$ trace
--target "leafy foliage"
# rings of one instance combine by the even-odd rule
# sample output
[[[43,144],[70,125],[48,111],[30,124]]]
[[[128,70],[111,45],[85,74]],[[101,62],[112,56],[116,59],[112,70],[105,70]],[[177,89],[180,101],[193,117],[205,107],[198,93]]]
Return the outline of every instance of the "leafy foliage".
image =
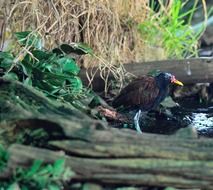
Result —
[[[187,17],[191,18],[196,9],[196,5],[190,10],[186,12],[182,12],[183,7],[185,4],[180,0],[176,0],[172,2],[169,8],[165,7],[160,0],[159,6],[155,3],[157,2],[152,0],[150,4],[151,9],[148,16],[147,20],[139,25],[139,30],[142,36],[146,41],[149,45],[158,46],[162,47],[166,53],[169,58],[181,58],[196,55],[197,51],[197,46],[199,34],[200,31],[197,33],[194,32],[190,24],[191,19],[190,18],[188,24],[185,20],[186,16]]]
[[[42,40],[38,34],[30,31],[26,31],[22,32],[16,32],[15,35],[17,39],[20,44],[21,45],[25,46],[29,46],[39,49],[43,48],[42,47]]]
[[[19,32],[15,33],[15,35],[19,44],[24,47],[23,52],[15,56],[10,52],[0,52],[0,68],[3,69],[3,77],[23,82],[24,84],[32,86],[44,92],[47,96],[55,98],[64,100],[71,101],[82,96],[83,88],[82,81],[78,76],[80,69],[75,60],[69,53],[86,54],[92,54],[92,50],[90,48],[83,44],[72,43],[71,45],[63,44],[57,48],[51,51],[47,51],[43,49],[42,44],[42,38],[36,33],[27,31],[25,32]]]
[[[81,43],[72,43],[71,45],[65,44],[60,45],[58,48],[53,49],[53,52],[57,54],[67,54],[74,53],[79,55],[90,54],[92,55],[93,53],[92,49],[90,47],[89,48],[87,44]]]
[[[16,171],[13,177],[8,181],[2,181],[0,182],[1,188],[3,190],[10,190],[21,189],[32,190],[30,189],[36,190],[47,189],[54,190],[58,190],[63,189],[63,184],[67,182],[74,174],[70,169],[71,168],[65,168],[65,160],[63,159],[58,159],[60,160],[56,160],[53,164],[45,164],[41,161],[39,160],[35,160],[31,167],[27,169],[19,168]]]
[[[9,156],[9,155],[6,150],[5,150],[1,144],[0,145],[0,171],[4,169],[6,167]]]

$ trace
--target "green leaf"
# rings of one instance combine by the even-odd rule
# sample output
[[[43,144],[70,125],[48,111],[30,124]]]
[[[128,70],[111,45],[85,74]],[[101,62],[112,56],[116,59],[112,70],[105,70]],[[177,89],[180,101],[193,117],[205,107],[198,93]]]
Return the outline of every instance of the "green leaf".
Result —
[[[59,75],[50,73],[45,73],[44,80],[45,83],[49,83],[49,85],[52,85],[54,89],[60,87],[64,86],[65,82],[67,78],[67,77],[63,75]]]
[[[54,184],[50,184],[49,186],[48,184],[48,190],[60,190],[60,187],[58,185]]]
[[[27,77],[24,81],[23,83],[26,85],[32,86],[32,79],[29,77]]]
[[[34,181],[38,184],[40,184],[37,186],[42,187],[42,189],[46,187],[49,182],[49,175],[40,175],[38,174],[35,179]]]
[[[27,76],[31,76],[32,74],[33,68],[31,64],[29,64],[29,62],[22,61],[22,63],[20,63],[23,73]]]
[[[61,87],[57,87],[59,88],[55,88],[53,91],[49,92],[53,95],[58,93],[61,89]]]
[[[13,72],[10,72],[8,73],[4,75],[3,74],[3,78],[11,80],[19,80],[18,75],[17,74]]]
[[[61,176],[64,170],[65,163],[65,159],[59,159],[55,161],[53,167],[53,175],[55,176],[59,176],[57,177]]]
[[[54,56],[55,58],[55,55],[51,53],[41,50],[35,49],[37,50],[34,50],[31,52],[35,58],[36,58],[41,61],[42,60],[47,60],[51,57]]]
[[[15,35],[18,41],[21,45],[28,46],[29,48],[29,46],[39,49],[43,48],[42,47],[42,40],[39,34],[36,33],[32,31],[25,31],[23,32],[16,32]]]
[[[72,93],[77,94],[82,92],[83,86],[82,82],[80,78],[76,76],[73,77],[67,80],[70,82],[71,86],[71,91]]]
[[[4,59],[12,59],[13,60],[14,59],[12,54],[8,52],[0,52],[0,62]]]
[[[42,175],[40,176],[46,175],[50,175],[48,174],[52,173],[53,169],[53,166],[49,164],[50,165],[48,165],[44,167],[39,170],[38,175]]]
[[[91,48],[86,44],[82,43],[71,43],[73,44],[68,45],[70,44],[63,44],[58,47],[60,48],[56,48],[52,50],[52,52],[57,54],[58,55],[64,54],[68,54],[72,53],[80,55],[89,54],[93,54],[93,52]]]
[[[94,108],[100,105],[101,105],[101,101],[99,96],[95,95],[91,101],[88,106],[91,108]]]
[[[72,74],[77,75],[80,71],[80,69],[73,59],[68,57],[64,57],[57,60],[57,61],[62,67],[63,68],[63,72]]]
[[[21,190],[30,190],[30,187],[25,185],[22,185],[21,188]]]
[[[39,160],[35,160],[33,163],[33,164],[30,169],[29,169],[25,175],[27,177],[31,177],[37,173],[41,167],[43,162],[44,161]]]
[[[44,67],[47,71],[52,72],[54,73],[54,69],[53,64],[48,63],[44,65]]]
[[[20,189],[19,185],[16,183],[12,183],[14,184],[9,185],[9,188],[8,186],[6,190],[15,190]]]
[[[9,155],[7,151],[4,149],[2,145],[0,145],[0,171],[1,171],[6,167],[8,159],[9,159]]]
[[[68,93],[66,90],[62,89],[61,88],[58,92],[59,95],[67,95]]]
[[[63,84],[59,81],[57,84],[54,80],[53,82],[52,80],[50,84],[49,80],[44,80],[40,81],[36,80],[37,81],[33,82],[34,86],[36,86],[40,88],[42,90],[44,90],[50,93],[56,89],[58,89],[60,85],[61,84]],[[51,84],[53,83],[55,82],[56,85]]]
[[[74,43],[73,46],[74,48],[82,51],[83,52],[85,53],[83,54],[93,54],[93,51],[87,44],[83,43]]]
[[[13,63],[14,58],[11,53],[7,52],[0,52],[0,67],[2,67],[6,70],[8,70],[11,66]]]
[[[63,55],[65,53],[59,48],[55,48],[52,50],[52,54],[53,53],[57,55]]]

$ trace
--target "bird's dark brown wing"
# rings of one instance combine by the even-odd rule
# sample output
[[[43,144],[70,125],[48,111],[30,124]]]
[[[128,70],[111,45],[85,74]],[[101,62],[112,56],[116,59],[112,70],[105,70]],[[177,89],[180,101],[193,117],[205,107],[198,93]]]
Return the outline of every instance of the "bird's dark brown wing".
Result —
[[[112,104],[113,104],[114,107],[118,107],[122,105],[125,107],[130,107],[134,108],[135,107],[139,107],[142,109],[147,110],[151,109],[154,104],[157,97],[159,93],[159,89],[157,86],[155,79],[152,77],[142,77],[134,80],[126,86],[114,100]]]

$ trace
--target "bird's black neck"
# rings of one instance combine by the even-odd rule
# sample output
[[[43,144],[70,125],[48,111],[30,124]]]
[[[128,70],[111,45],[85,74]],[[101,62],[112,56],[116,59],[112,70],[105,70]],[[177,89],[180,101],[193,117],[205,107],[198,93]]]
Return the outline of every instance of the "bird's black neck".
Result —
[[[156,78],[156,80],[155,80],[159,89],[159,94],[157,99],[155,103],[157,105],[162,101],[165,99],[169,92],[169,85],[170,83],[165,82],[167,81],[161,80],[160,80]]]
[[[155,80],[159,89],[163,91],[166,91],[169,87],[170,82],[167,81],[157,77],[156,76]]]

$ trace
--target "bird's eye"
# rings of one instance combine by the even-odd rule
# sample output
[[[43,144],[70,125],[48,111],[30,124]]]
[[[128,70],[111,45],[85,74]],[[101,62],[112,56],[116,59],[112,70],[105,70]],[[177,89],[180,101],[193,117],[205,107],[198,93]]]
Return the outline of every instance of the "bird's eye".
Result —
[[[172,84],[176,79],[175,78],[175,76],[171,76],[171,80],[170,80]]]

